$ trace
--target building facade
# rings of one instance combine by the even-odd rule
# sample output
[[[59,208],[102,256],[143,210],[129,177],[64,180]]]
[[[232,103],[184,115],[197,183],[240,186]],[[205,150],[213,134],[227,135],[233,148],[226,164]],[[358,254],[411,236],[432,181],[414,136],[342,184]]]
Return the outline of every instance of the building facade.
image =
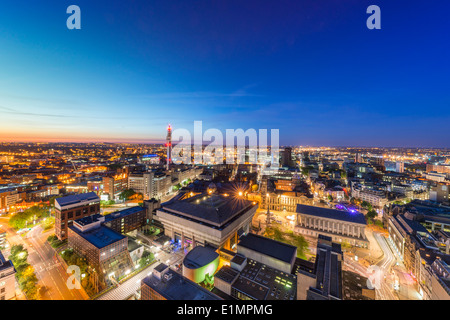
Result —
[[[367,248],[369,247],[369,242],[365,234],[366,222],[363,214],[356,212],[349,212],[332,209],[317,207],[302,205],[297,205],[297,224],[294,230],[304,236],[317,238],[321,234],[331,237],[333,241],[340,243],[342,242],[346,242],[352,245]]]
[[[68,227],[71,226],[74,220],[100,213],[100,199],[95,192],[69,196],[55,199],[55,234],[59,240],[66,240],[68,237]]]

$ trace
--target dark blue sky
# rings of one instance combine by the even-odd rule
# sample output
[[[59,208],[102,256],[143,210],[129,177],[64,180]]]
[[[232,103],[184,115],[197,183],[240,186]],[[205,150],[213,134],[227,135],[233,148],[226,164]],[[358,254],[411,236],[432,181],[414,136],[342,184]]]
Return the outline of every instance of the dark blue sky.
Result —
[[[204,128],[233,129],[280,129],[280,143],[302,145],[409,146],[450,147],[449,131],[450,115],[450,2],[446,0],[423,1],[377,0],[295,1],[235,0],[107,1],[2,1],[0,12],[0,140],[107,141],[130,141],[149,142],[164,139],[167,123],[176,128],[193,129],[193,121],[202,119]],[[66,8],[73,3],[81,7],[82,30],[68,30]],[[381,7],[381,30],[368,30],[366,9],[371,3]]]

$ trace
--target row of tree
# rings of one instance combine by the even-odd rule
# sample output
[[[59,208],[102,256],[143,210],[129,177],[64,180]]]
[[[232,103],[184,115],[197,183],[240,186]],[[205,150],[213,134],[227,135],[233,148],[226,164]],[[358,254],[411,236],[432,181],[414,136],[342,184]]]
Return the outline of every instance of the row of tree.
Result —
[[[126,189],[120,193],[119,198],[120,199],[124,201],[129,200],[143,200],[143,195],[144,194],[135,192],[133,189]]]
[[[29,208],[22,212],[19,212],[13,215],[9,220],[9,225],[13,228],[17,230],[24,228],[35,220],[39,220],[41,218],[50,216],[50,207],[46,205],[40,205],[34,206]]]
[[[12,262],[17,272],[16,275],[20,288],[27,298],[29,300],[37,300],[40,298],[38,282],[34,269],[27,261],[28,257],[28,251],[21,245],[13,245],[11,249],[11,254],[9,258]]]

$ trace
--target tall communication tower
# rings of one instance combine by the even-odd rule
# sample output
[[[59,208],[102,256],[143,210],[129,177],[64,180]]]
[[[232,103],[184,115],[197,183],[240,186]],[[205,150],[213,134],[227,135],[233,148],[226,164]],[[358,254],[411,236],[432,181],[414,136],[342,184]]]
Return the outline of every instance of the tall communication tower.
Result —
[[[166,170],[170,170],[170,165],[172,161],[172,129],[170,124],[169,123],[167,130],[166,144],[165,145],[167,148],[167,157],[166,166]]]

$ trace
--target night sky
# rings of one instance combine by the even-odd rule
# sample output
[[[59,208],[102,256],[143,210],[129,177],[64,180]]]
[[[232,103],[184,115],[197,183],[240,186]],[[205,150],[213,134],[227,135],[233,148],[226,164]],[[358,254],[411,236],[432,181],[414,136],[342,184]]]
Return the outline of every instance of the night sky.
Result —
[[[167,125],[192,130],[194,120],[203,120],[203,128],[234,129],[279,129],[281,145],[376,146],[409,146],[450,147],[450,4],[448,0],[419,1],[381,0],[291,1],[269,0],[214,0],[106,1],[2,1],[0,5],[0,141],[71,141],[154,142],[164,139]],[[381,8],[381,30],[368,30],[366,8],[373,3]],[[67,30],[67,6],[75,4],[81,8],[81,30]]]

